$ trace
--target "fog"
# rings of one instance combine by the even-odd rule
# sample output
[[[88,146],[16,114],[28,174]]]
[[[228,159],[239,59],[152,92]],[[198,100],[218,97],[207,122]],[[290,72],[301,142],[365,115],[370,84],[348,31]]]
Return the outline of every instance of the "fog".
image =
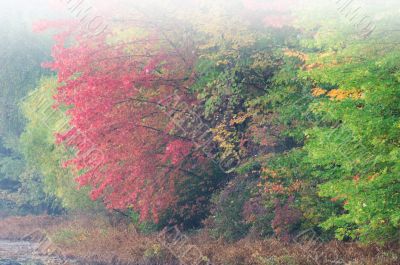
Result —
[[[400,221],[398,187],[399,164],[400,34],[400,0],[0,0],[0,264],[29,264],[35,244],[7,240],[33,239],[31,235],[40,228],[41,238],[54,249],[58,260],[64,260],[62,249],[67,249],[68,257],[107,257],[115,265],[119,254],[124,257],[145,250],[136,264],[155,264],[151,258],[165,254],[157,233],[172,224],[195,236],[190,241],[203,244],[212,257],[231,265],[234,260],[247,260],[254,264],[291,264],[301,254],[304,261],[315,257],[332,258],[331,253],[320,248],[304,253],[286,244],[307,232],[318,232],[327,249],[340,245],[342,249],[335,252],[349,260],[335,264],[396,264],[373,259],[367,248],[354,249],[354,243],[368,239],[373,246],[388,243],[387,253],[382,251],[382,258],[397,258]],[[23,258],[24,263],[14,263],[15,256]],[[213,261],[201,253],[201,261]]]
[[[82,0],[0,0],[0,19],[1,23],[0,28],[5,29],[10,23],[14,25],[26,26],[38,19],[46,19],[75,18],[79,12],[83,13],[88,9],[98,15],[105,15],[115,17],[120,16],[122,12],[125,14],[138,8],[160,9],[164,12],[182,10],[189,13],[201,8],[209,0],[194,0],[190,1],[176,0],[153,0],[147,1],[127,0],[105,1]],[[400,14],[400,2],[396,0],[377,1],[373,0],[296,0],[294,1],[284,1],[295,12],[302,12],[302,10],[308,10],[313,9],[315,18],[325,19],[330,16],[335,16],[350,17],[356,13],[360,15],[370,16],[374,19],[381,19],[385,12]],[[271,1],[267,0],[244,0],[243,2],[249,3],[259,7]],[[222,0],[212,2],[219,2],[226,7],[232,6],[234,1]],[[261,10],[253,10],[258,12]]]

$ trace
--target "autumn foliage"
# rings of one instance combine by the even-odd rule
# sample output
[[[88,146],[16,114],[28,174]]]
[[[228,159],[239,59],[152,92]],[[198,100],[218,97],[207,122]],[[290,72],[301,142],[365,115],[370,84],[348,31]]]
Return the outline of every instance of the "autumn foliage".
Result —
[[[256,237],[276,236],[291,241],[300,230],[312,228],[325,239],[356,240],[385,243],[398,240],[400,217],[398,212],[399,132],[398,112],[399,87],[398,52],[369,40],[362,40],[350,34],[351,28],[339,22],[337,14],[323,13],[325,21],[315,21],[316,12],[309,10],[297,10],[300,1],[223,0],[183,1],[166,0],[147,10],[135,7],[107,20],[108,26],[102,34],[92,34],[81,27],[79,21],[41,21],[34,26],[35,31],[56,30],[52,52],[53,61],[43,65],[57,74],[58,80],[54,108],[68,115],[69,123],[56,134],[57,143],[65,147],[72,155],[62,165],[75,174],[80,187],[90,188],[91,199],[103,202],[109,209],[122,210],[137,225],[152,221],[159,224],[180,224],[183,228],[205,227],[213,237],[235,241],[249,235]],[[221,162],[233,157],[237,163],[227,170],[221,170]],[[383,27],[389,24],[384,15],[376,21]],[[28,141],[34,150],[41,150],[35,141]],[[25,114],[31,122],[36,119],[27,110]],[[388,37],[391,42],[398,43],[398,36]],[[55,149],[47,139],[46,143],[51,153]]]
[[[76,156],[64,165],[72,165],[82,173],[77,179],[80,186],[92,186],[91,198],[96,199],[101,197],[109,208],[120,209],[132,208],[141,212],[142,218],[158,218],[158,213],[174,203],[174,188],[180,176],[180,165],[191,152],[193,145],[189,140],[174,133],[174,124],[170,122],[171,109],[177,97],[190,103],[191,99],[187,94],[187,87],[192,81],[191,66],[194,62],[191,54],[186,54],[187,47],[175,46],[164,31],[156,26],[144,27],[140,25],[129,25],[141,33],[134,34],[117,27],[112,31],[105,32],[98,36],[86,36],[69,24],[62,24],[62,31],[55,36],[56,42],[52,51],[54,61],[45,65],[58,74],[59,88],[56,96],[57,108],[66,108],[72,129],[59,133],[57,137],[59,143],[64,143],[76,151]],[[61,26],[57,23],[49,26]],[[172,111],[179,112],[179,108]]]

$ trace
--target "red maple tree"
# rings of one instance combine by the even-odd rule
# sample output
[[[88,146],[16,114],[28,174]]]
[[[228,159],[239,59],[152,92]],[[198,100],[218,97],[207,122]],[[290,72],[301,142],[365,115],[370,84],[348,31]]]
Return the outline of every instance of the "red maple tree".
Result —
[[[176,200],[174,188],[182,175],[182,163],[193,151],[193,144],[191,140],[179,135],[170,118],[171,113],[183,111],[178,109],[170,109],[174,99],[173,94],[190,104],[193,100],[187,92],[187,88],[193,80],[194,55],[189,43],[174,39],[178,28],[174,26],[171,32],[144,19],[138,22],[129,22],[129,31],[117,24],[96,37],[80,30],[76,23],[39,23],[35,30],[44,30],[49,27],[57,27],[60,31],[55,37],[56,42],[52,50],[53,62],[44,65],[58,74],[59,87],[56,95],[57,107],[68,108],[67,113],[70,117],[70,130],[57,134],[57,140],[76,150],[74,158],[66,162],[65,166],[74,166],[82,173],[77,179],[80,185],[92,187],[91,198],[96,199],[102,198],[108,208],[119,209],[132,208],[141,213],[141,218],[158,220],[158,214],[173,204]]]

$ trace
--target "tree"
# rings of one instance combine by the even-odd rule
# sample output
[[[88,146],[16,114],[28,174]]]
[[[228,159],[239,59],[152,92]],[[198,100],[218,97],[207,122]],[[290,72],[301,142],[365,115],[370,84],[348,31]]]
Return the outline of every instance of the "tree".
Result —
[[[0,36],[2,40],[0,46],[1,52],[0,56],[3,64],[0,70],[0,183],[1,202],[4,200],[5,212],[24,213],[34,213],[58,211],[56,204],[51,196],[46,196],[43,190],[43,185],[39,173],[30,170],[20,151],[19,138],[24,129],[25,121],[23,116],[20,110],[19,101],[26,96],[29,90],[34,87],[37,80],[40,76],[48,71],[41,68],[40,63],[47,58],[49,58],[50,48],[50,42],[47,38],[35,36],[24,27],[19,24],[17,25],[6,16],[1,18],[2,24],[0,31]]]
[[[3,41],[0,45],[2,62],[4,64],[0,72],[0,87],[1,91],[0,102],[0,136],[6,141],[4,138],[9,138],[9,141],[15,141],[23,131],[24,125],[24,120],[19,109],[19,100],[23,98],[29,91],[34,88],[35,84],[42,74],[48,72],[40,66],[41,62],[49,58],[50,48],[50,43],[46,38],[35,36],[30,32],[6,20],[0,32],[0,36]]]
[[[44,77],[40,82],[37,88],[28,95],[22,103],[22,110],[27,122],[24,132],[20,138],[21,152],[28,167],[31,171],[38,172],[40,182],[45,193],[50,197],[56,198],[61,204],[63,208],[71,211],[76,210],[94,211],[101,208],[89,199],[89,192],[87,188],[78,189],[78,185],[75,181],[76,172],[62,167],[62,163],[71,157],[71,151],[61,145],[57,145],[54,135],[55,132],[66,125],[68,121],[64,111],[51,109],[55,102],[52,97],[56,92],[58,83],[56,77]]]
[[[346,35],[330,28],[331,23],[321,28],[313,41],[307,42],[307,48],[315,52],[309,52],[309,59],[301,76],[308,78],[314,83],[313,95],[315,99],[309,108],[319,119],[314,128],[307,131],[307,141],[305,147],[307,153],[306,162],[312,170],[311,175],[323,181],[319,187],[319,195],[341,206],[341,210],[330,216],[321,225],[326,229],[335,229],[338,239],[360,239],[366,242],[383,242],[398,241],[400,222],[399,216],[400,196],[399,192],[400,184],[398,179],[399,171],[399,132],[398,128],[399,98],[399,87],[398,68],[399,52],[393,48],[400,39],[398,34],[389,34],[381,37],[379,30],[387,29],[387,25],[392,25],[395,18],[394,13],[387,12],[376,23],[377,31],[367,39],[361,39],[356,36]]]
[[[215,236],[221,236],[229,240],[236,240],[245,236],[249,232],[255,236],[264,236],[273,234],[271,223],[280,207],[274,207],[276,198],[265,196],[259,187],[262,165],[278,152],[282,152],[302,143],[305,137],[299,136],[308,123],[303,120],[301,111],[307,109],[311,96],[309,84],[298,79],[296,73],[303,61],[298,58],[286,58],[283,47],[298,45],[296,37],[300,32],[292,27],[277,28],[273,25],[262,23],[266,15],[273,12],[279,3],[275,1],[260,3],[244,3],[219,1],[217,7],[211,5],[213,12],[220,15],[207,17],[210,13],[200,11],[196,18],[201,17],[206,25],[196,27],[197,31],[202,33],[204,37],[199,48],[199,59],[197,63],[197,79],[192,87],[201,102],[200,109],[205,120],[209,122],[216,147],[217,159],[223,160],[231,156],[238,161],[230,175],[230,180],[223,190],[214,196],[214,207],[212,216],[206,222]],[[310,98],[302,101],[298,99],[305,92],[309,92]],[[286,178],[289,187],[296,179]],[[288,12],[287,6],[279,6],[282,12]],[[287,200],[287,196],[282,196],[282,201]]]
[[[81,186],[92,186],[91,195],[93,199],[102,198],[108,208],[121,209],[132,208],[141,213],[142,220],[152,218],[157,221],[159,213],[171,206],[176,201],[174,188],[187,167],[186,162],[188,157],[196,157],[191,139],[181,136],[177,131],[177,126],[171,121],[171,117],[184,110],[179,109],[181,103],[191,104],[193,101],[186,91],[192,80],[193,53],[189,43],[185,45],[172,30],[180,29],[173,20],[165,21],[162,27],[154,23],[152,19],[142,16],[138,23],[130,23],[126,30],[117,24],[113,29],[98,36],[86,36],[80,31],[73,31],[74,24],[66,24],[64,30],[55,37],[57,41],[52,52],[54,61],[46,66],[57,72],[59,85],[56,96],[57,108],[67,108],[66,112],[70,119],[70,129],[57,135],[58,141],[74,149],[75,157],[67,162],[64,166],[72,165],[81,173],[77,180]]]

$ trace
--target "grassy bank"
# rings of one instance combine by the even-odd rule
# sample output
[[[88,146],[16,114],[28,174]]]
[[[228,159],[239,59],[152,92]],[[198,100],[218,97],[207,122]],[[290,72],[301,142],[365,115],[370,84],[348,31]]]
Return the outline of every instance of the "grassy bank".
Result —
[[[178,264],[177,256],[182,255],[175,249],[171,249],[162,239],[159,234],[145,235],[138,233],[133,225],[120,223],[116,227],[108,218],[97,216],[51,217],[46,216],[10,217],[0,221],[0,239],[17,240],[26,239],[39,241],[44,239],[38,234],[42,233],[47,239],[40,250],[43,254],[52,253],[66,257],[85,261],[90,264]],[[263,265],[276,264],[289,265],[328,264],[333,264],[332,261],[344,262],[348,264],[385,265],[393,265],[400,264],[400,249],[396,247],[361,246],[354,243],[346,243],[333,241],[324,243],[314,241],[298,243],[286,243],[273,239],[262,240],[247,238],[234,243],[230,243],[211,238],[206,231],[198,231],[188,235],[186,244],[196,248],[197,253],[202,254],[199,258],[205,265],[209,260],[215,265]],[[179,248],[184,252],[184,245]]]

